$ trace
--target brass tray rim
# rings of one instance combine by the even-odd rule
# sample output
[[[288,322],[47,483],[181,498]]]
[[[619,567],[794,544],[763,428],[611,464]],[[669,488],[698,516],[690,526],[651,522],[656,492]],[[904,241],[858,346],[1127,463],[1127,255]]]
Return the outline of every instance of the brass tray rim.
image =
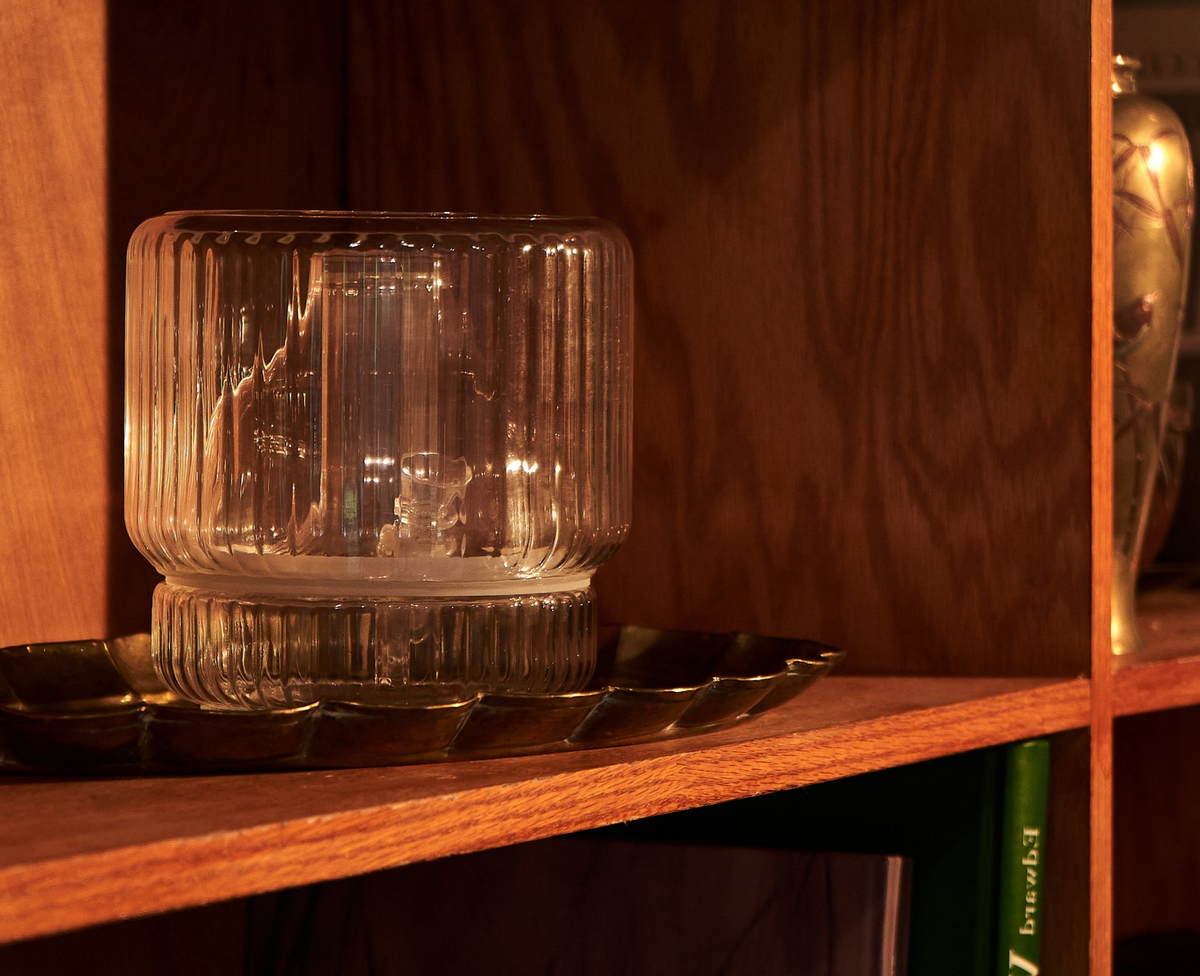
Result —
[[[626,626],[606,628],[616,639],[615,662],[600,666],[593,686],[563,693],[483,692],[418,703],[385,703],[333,698],[276,708],[249,709],[203,705],[173,697],[149,670],[149,636],[141,633],[108,639],[17,645],[0,648],[0,774],[149,775],[420,764],[602,748],[695,735],[738,724],[790,701],[843,660],[845,651],[814,640],[762,637],[742,632],[715,633]],[[708,647],[712,668],[706,680],[682,672],[687,645]],[[69,685],[98,693],[56,694],[59,676]],[[623,640],[636,649],[622,659]],[[770,667],[747,668],[764,660]],[[749,661],[737,658],[748,649]]]

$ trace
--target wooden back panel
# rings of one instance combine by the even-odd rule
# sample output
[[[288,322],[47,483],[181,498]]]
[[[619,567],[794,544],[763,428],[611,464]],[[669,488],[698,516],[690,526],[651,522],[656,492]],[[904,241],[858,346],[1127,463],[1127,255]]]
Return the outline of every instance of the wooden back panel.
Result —
[[[1088,23],[1032,2],[985,5],[939,3],[563,4],[534,0],[513,13],[499,4],[352,4],[349,51],[349,201],[363,209],[591,212],[616,220],[630,235],[638,262],[634,529],[625,549],[597,579],[606,617],[647,624],[813,636],[848,648],[850,669],[961,673],[1076,673],[1088,670],[1090,614],[1090,404],[1091,282]]]
[[[597,580],[607,617],[648,624],[814,636],[847,647],[854,670],[1054,674],[1087,671],[1090,602],[1089,373],[1091,331],[1088,22],[1029,2],[981,8],[942,3],[690,5],[525,3],[518,18],[499,5],[356,3],[347,8],[312,3],[282,22],[264,5],[221,4],[144,21],[116,3],[109,32],[109,186],[104,206],[104,22],[97,3],[76,3],[52,43],[34,5],[11,5],[5,16],[26,31],[5,31],[20,97],[10,100],[3,139],[6,274],[0,329],[15,367],[0,392],[0,493],[16,517],[0,528],[0,555],[6,575],[0,642],[79,636],[143,626],[151,577],[124,538],[120,500],[120,287],[125,239],[137,220],[164,209],[203,206],[328,206],[600,213],[626,228],[639,259],[634,532],[627,546]],[[178,52],[205,49],[211,61],[204,73],[179,70]],[[59,287],[67,255],[83,271]],[[15,56],[26,46],[55,64]]]
[[[158,5],[151,17],[140,3],[111,3],[109,36],[110,226],[108,260],[112,302],[107,311],[113,351],[108,371],[114,388],[116,421],[109,433],[119,459],[123,385],[125,247],[140,221],[170,210],[217,209],[330,209],[344,205],[343,124],[345,12],[341,4],[318,0],[296,0],[283,9],[273,3],[215,0],[201,4]],[[160,578],[131,544],[119,515],[124,482],[119,467],[113,485],[119,521],[114,522],[109,571],[113,581],[107,632],[124,633],[148,628],[152,587]]]

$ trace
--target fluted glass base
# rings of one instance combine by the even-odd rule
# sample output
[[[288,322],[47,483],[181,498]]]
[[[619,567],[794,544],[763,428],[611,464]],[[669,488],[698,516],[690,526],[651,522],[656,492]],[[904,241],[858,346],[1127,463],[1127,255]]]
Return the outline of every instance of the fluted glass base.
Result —
[[[481,692],[560,693],[581,689],[591,677],[596,662],[596,614],[592,588],[587,585],[554,592],[468,598],[430,595],[341,599],[334,595],[276,596],[232,595],[167,582],[156,588],[153,608],[152,651],[156,669],[169,688],[181,697],[198,702],[237,707],[280,707],[320,700],[422,704]]]

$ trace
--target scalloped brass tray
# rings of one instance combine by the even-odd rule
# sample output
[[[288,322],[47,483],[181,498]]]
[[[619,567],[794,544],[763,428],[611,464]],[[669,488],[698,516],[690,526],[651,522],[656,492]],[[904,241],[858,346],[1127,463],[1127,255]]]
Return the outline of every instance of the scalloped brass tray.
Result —
[[[0,773],[138,774],[393,765],[584,749],[672,738],[731,725],[790,701],[843,658],[842,651],[816,642],[732,634],[715,634],[622,627],[603,631],[597,672],[587,691],[546,695],[485,694],[417,705],[369,704],[329,700],[282,709],[245,711],[204,707],[174,698],[152,671],[148,634],[108,640],[0,647]]]

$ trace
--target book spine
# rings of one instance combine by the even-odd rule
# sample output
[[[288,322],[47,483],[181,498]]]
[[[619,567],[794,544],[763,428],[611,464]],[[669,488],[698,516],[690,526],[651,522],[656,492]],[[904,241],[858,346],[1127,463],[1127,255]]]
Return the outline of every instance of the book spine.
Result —
[[[1000,873],[997,904],[997,976],[1038,976],[1040,965],[1040,952],[1043,924],[1043,882],[1045,863],[1050,744],[1045,738],[1013,744],[1006,749],[1003,810],[1000,840]]]

